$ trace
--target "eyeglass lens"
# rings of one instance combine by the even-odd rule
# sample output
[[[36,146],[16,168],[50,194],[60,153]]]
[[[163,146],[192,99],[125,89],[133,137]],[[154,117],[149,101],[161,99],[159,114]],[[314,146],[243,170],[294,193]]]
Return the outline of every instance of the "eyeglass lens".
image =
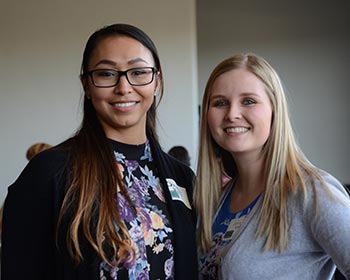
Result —
[[[145,85],[151,83],[153,79],[153,68],[149,67],[142,68],[135,68],[127,70],[125,73],[121,73],[115,70],[109,69],[103,69],[93,70],[92,75],[93,81],[96,86],[108,87],[117,85],[120,78],[123,74],[127,76],[128,82],[132,85]]]

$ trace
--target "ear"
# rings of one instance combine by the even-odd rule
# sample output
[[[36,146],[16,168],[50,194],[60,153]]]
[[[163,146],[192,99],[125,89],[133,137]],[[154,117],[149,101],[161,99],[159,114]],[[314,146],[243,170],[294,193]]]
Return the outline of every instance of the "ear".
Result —
[[[161,75],[160,71],[159,70],[156,74],[155,79],[155,91],[158,91],[158,88],[160,83]]]
[[[90,95],[88,93],[88,78],[84,76],[80,76],[80,78],[84,92],[87,98],[90,99]]]
[[[84,91],[86,91],[88,86],[88,81],[87,77],[81,75],[80,78]]]

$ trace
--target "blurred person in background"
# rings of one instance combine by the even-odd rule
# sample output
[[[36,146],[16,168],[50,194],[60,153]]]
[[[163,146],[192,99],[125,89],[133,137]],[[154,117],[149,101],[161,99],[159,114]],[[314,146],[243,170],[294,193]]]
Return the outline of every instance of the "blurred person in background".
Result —
[[[190,166],[190,157],[188,152],[186,148],[182,146],[173,146],[168,152],[168,154],[172,156],[178,160],[184,163],[185,165]]]
[[[26,153],[26,157],[29,161],[30,160],[37,154],[52,147],[52,145],[45,143],[36,143],[32,145],[28,148],[28,149]]]

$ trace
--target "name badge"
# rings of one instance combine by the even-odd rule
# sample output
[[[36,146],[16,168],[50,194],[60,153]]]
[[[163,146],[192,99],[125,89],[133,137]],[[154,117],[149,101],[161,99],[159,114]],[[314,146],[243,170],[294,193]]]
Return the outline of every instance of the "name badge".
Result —
[[[173,179],[167,178],[166,180],[171,196],[173,200],[177,200],[183,202],[187,208],[192,209],[187,195],[186,189],[177,185],[177,184]]]
[[[231,240],[236,232],[237,232],[244,220],[245,216],[243,216],[239,218],[235,218],[231,220],[229,225],[224,235],[222,240],[227,241]]]

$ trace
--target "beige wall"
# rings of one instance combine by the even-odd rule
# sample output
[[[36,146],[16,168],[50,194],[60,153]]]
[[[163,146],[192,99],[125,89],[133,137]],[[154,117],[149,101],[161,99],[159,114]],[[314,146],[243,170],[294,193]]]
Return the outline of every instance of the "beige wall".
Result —
[[[25,154],[28,146],[36,142],[59,143],[71,135],[80,123],[80,113],[79,100],[82,92],[78,77],[83,48],[88,36],[97,29],[105,25],[120,22],[130,23],[140,27],[155,41],[159,51],[165,74],[165,96],[159,108],[158,116],[160,123],[159,134],[165,151],[173,145],[182,144],[188,148],[193,158],[195,158],[197,139],[197,103],[196,24],[194,0],[152,0],[142,1],[134,0],[122,1],[110,0],[92,1],[80,0],[68,1],[20,0],[1,3],[0,28],[0,120],[1,134],[0,157],[0,203],[5,197],[8,185],[12,183],[26,164]]]
[[[253,52],[266,58],[278,71],[287,89],[293,124],[301,147],[310,160],[319,167],[331,173],[344,183],[350,183],[350,78],[350,65],[349,20],[350,2],[346,0],[324,1],[310,0],[306,1],[300,0],[290,1],[271,0],[267,1],[253,0],[242,1],[208,0],[199,0],[197,4],[198,39],[199,93],[201,99],[207,78],[215,65],[223,59],[236,53]]]
[[[81,58],[84,45],[91,32],[104,25],[119,22],[125,22],[137,25],[150,35],[158,47],[165,73],[166,94],[159,108],[159,132],[163,146],[167,151],[172,145],[183,144],[188,148],[194,160],[196,156],[197,145],[198,113],[197,106],[210,71],[221,59],[238,52],[256,52],[270,61],[281,75],[288,91],[294,125],[300,144],[307,155],[316,165],[332,173],[344,182],[350,182],[350,117],[349,113],[350,77],[350,50],[348,22],[349,0],[334,0],[325,5],[315,0],[304,1],[250,0],[245,1],[197,0],[197,15],[194,0],[155,0],[141,1],[135,0],[67,1],[22,0],[2,3],[0,13],[0,120],[1,135],[0,156],[0,203],[5,196],[8,184],[12,183],[26,164],[25,153],[28,146],[35,142],[41,141],[56,144],[70,136],[80,123],[79,99],[82,91],[78,79]],[[198,47],[198,70],[199,98],[197,94],[197,43]]]

